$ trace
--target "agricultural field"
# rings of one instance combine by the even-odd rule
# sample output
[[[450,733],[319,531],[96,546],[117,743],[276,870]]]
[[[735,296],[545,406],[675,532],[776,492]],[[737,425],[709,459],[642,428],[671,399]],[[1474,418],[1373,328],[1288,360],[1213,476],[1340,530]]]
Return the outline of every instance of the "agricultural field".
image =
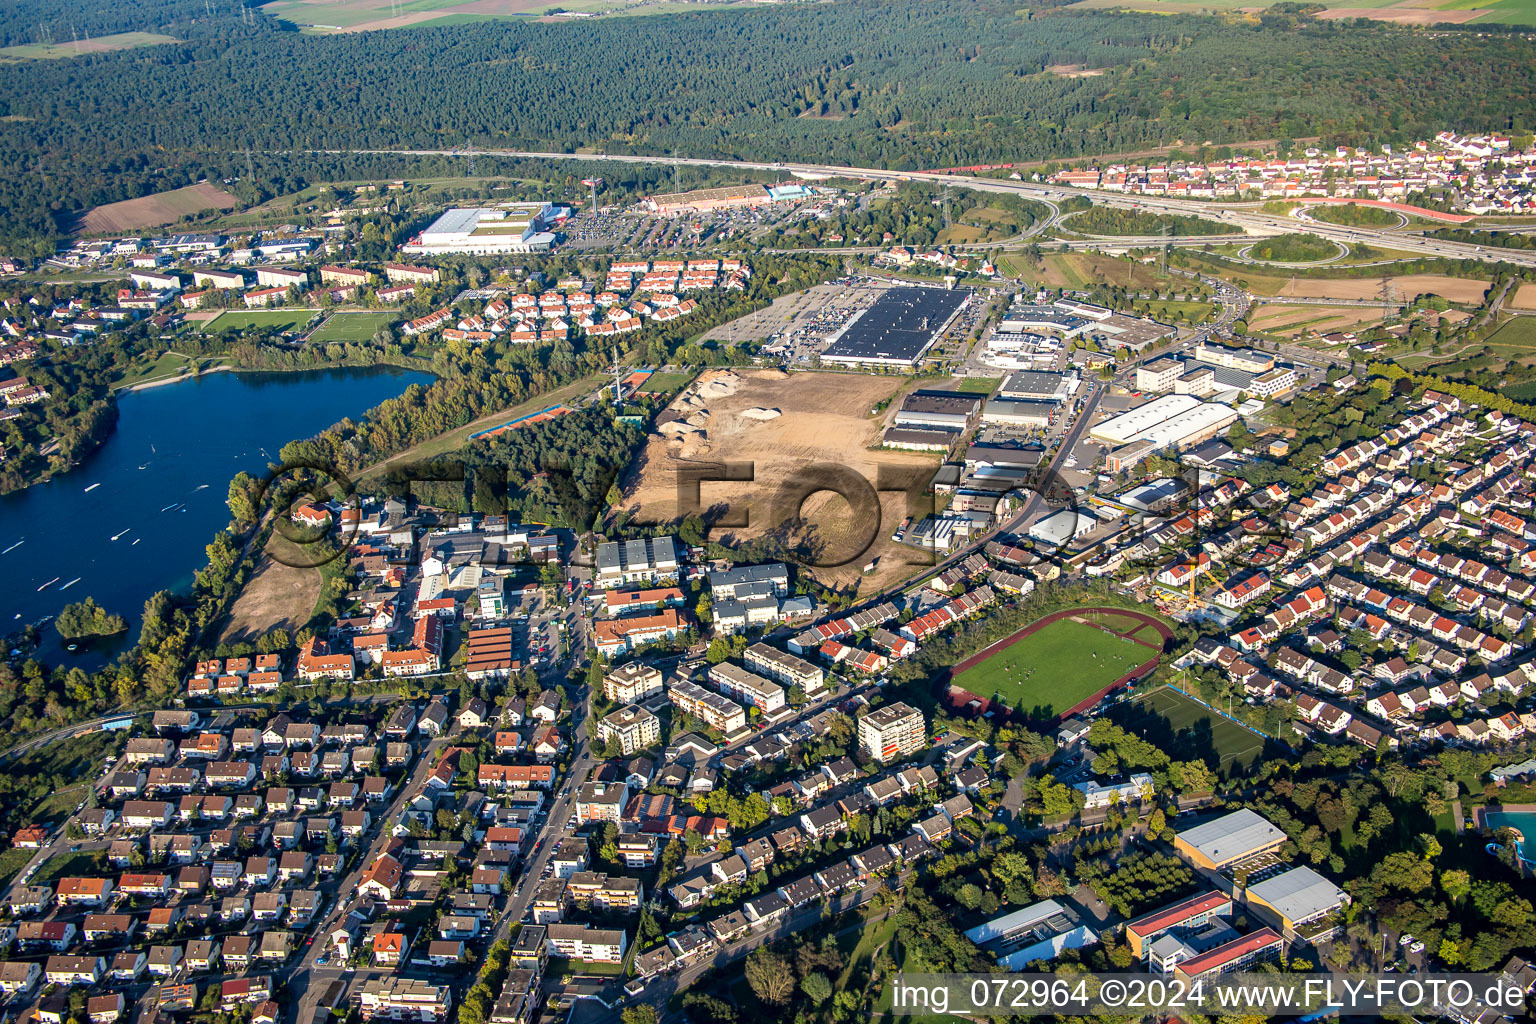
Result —
[[[689,510],[679,508],[678,473],[699,464],[744,463],[753,467],[752,481],[701,483],[698,498],[704,508],[722,506],[745,518],[746,526],[716,531],[714,539],[728,546],[767,536],[784,549],[823,566],[810,571],[826,585],[869,591],[897,582],[929,562],[921,552],[890,541],[894,528],[906,516],[905,495],[892,491],[877,494],[881,514],[855,515],[847,500],[830,489],[816,489],[797,505],[799,475],[810,464],[831,464],[872,483],[878,466],[929,472],[937,464],[934,455],[873,450],[888,415],[870,416],[870,411],[910,382],[894,376],[804,372],[791,375],[777,370],[707,371],[663,410],[641,455],[620,480],[623,496],[612,512],[640,523],[673,521]],[[867,575],[860,571],[872,559],[877,567]]]
[[[310,335],[309,340],[315,343],[342,342],[367,342],[381,329],[390,325],[400,318],[396,314],[385,312],[339,312],[331,315]]]
[[[0,48],[0,64],[15,63],[30,60],[66,59],[89,54],[111,52],[182,41],[172,36],[146,32],[129,32],[49,44],[34,44],[13,46]]]
[[[544,18],[548,20],[565,20],[554,12],[564,12],[576,18],[622,14],[660,14],[696,9],[699,4],[662,2],[655,0],[563,0],[557,3],[548,0],[384,0],[278,0],[263,9],[312,33],[345,33],[428,25],[441,26],[511,18]],[[731,3],[710,6],[736,6]]]
[[[1472,23],[1485,24],[1536,25],[1536,3],[1531,0],[1348,0],[1348,3],[1334,3],[1316,16],[1324,20],[1363,18],[1408,25],[1461,24]],[[1087,9],[1119,9],[1162,14],[1226,14],[1245,13],[1268,7],[1276,0],[1096,0],[1081,0],[1072,7]]]
[[[1382,319],[1381,310],[1367,307],[1338,307],[1301,305],[1263,304],[1249,314],[1248,323],[1251,329],[1288,338],[1295,338],[1308,332],[1325,333],[1358,329],[1376,324]]]
[[[1009,707],[1022,707],[1030,718],[1048,719],[1060,716],[1158,655],[1157,649],[1119,636],[1077,618],[1064,618],[1044,625],[1033,632],[1005,640],[979,663],[961,669],[950,678],[951,684],[985,699],[995,696]],[[1108,629],[1128,630],[1130,623],[1104,623]]]
[[[1531,310],[1536,311],[1536,284],[1521,284],[1513,294],[1506,298],[1505,308],[1519,310]]]
[[[1180,691],[1169,687],[1160,687],[1114,707],[1108,714],[1114,721],[1129,730],[1138,732],[1156,730],[1157,734],[1172,739],[1158,744],[1177,760],[1211,759],[1219,763],[1221,771],[1230,777],[1252,765],[1263,751],[1266,741],[1257,733],[1219,714]]]
[[[228,310],[203,323],[201,329],[202,333],[217,333],[228,330],[256,329],[299,330],[306,325],[318,310],[301,308],[261,310]]]
[[[1340,299],[1358,301],[1380,300],[1383,292],[1383,277],[1337,277],[1288,276],[1268,268],[1217,267],[1202,263],[1202,268],[1259,296],[1297,299],[1304,302],[1309,299]],[[1387,276],[1395,301],[1408,301],[1422,294],[1437,294],[1454,303],[1480,304],[1490,285],[1489,280],[1461,278],[1430,274]]]
[[[1518,316],[1510,319],[1484,342],[1484,346],[1507,359],[1514,359],[1527,356],[1536,355],[1536,316]]]
[[[236,197],[206,181],[191,186],[96,207],[79,218],[74,228],[76,234],[122,234],[172,223],[186,216],[212,210],[231,210],[239,204]]]

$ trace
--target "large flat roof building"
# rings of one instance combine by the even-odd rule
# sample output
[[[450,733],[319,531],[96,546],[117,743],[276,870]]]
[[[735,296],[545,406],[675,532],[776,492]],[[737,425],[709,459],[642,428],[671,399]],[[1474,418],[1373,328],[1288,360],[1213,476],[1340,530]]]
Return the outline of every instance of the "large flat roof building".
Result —
[[[1137,439],[1145,432],[1153,427],[1200,405],[1199,399],[1186,395],[1165,395],[1098,424],[1090,429],[1090,437],[1116,445],[1124,444]]]
[[[1136,440],[1152,444],[1156,449],[1180,448],[1189,447],[1211,439],[1237,420],[1237,412],[1228,406],[1216,403],[1204,403],[1153,427],[1138,435]]]
[[[1133,955],[1140,959],[1145,957],[1148,944],[1154,939],[1175,929],[1200,929],[1216,917],[1230,917],[1233,906],[1233,900],[1223,892],[1211,891],[1166,906],[1135,919],[1126,924],[1126,936]]]
[[[664,215],[671,215],[686,212],[702,212],[721,209],[746,208],[770,204],[775,198],[765,186],[760,183],[699,189],[681,193],[661,194],[647,197],[643,204],[652,211]]]
[[[924,389],[905,397],[893,420],[899,426],[909,428],[926,428],[962,432],[970,426],[982,404],[981,396],[948,391]]]
[[[1275,361],[1272,355],[1251,349],[1238,349],[1212,344],[1208,342],[1202,342],[1196,345],[1194,356],[1197,360],[1217,366],[1258,374],[1274,367]]]
[[[512,203],[504,207],[451,209],[446,211],[401,250],[416,255],[447,254],[497,254],[547,251],[554,243],[555,235],[543,229],[554,213],[550,203]]]
[[[1266,927],[1232,940],[1178,964],[1174,972],[1175,976],[1189,985],[1200,979],[1208,979],[1244,970],[1260,962],[1277,959],[1283,950],[1283,941],[1279,935]]]
[[[1076,375],[1050,372],[1022,370],[1010,374],[999,387],[997,397],[1007,399],[1050,401],[1062,401],[1069,397],[1079,383]]]
[[[1011,971],[1022,970],[1029,962],[1053,959],[1066,949],[1083,948],[1098,942],[1098,934],[1087,926],[1075,923],[1066,908],[1055,900],[1045,900],[972,928],[965,933],[966,937],[996,958],[997,964]]]
[[[1213,870],[1218,870],[1278,848],[1287,840],[1285,833],[1258,813],[1245,808],[1176,834],[1174,843],[1176,851],[1198,866]]]
[[[887,290],[867,309],[851,318],[833,338],[820,357],[822,362],[840,365],[875,365],[902,368],[913,368],[958,314],[971,295],[970,291],[916,287],[896,287]]]
[[[939,389],[920,389],[906,397],[896,411],[894,422],[901,426],[919,428],[929,426],[939,429],[962,429],[969,426],[984,403],[983,395]]]
[[[1293,932],[1300,927],[1324,917],[1350,903],[1350,896],[1333,883],[1308,866],[1301,865],[1255,884],[1246,889],[1245,901],[1259,908],[1261,917],[1267,918],[1286,932]]]

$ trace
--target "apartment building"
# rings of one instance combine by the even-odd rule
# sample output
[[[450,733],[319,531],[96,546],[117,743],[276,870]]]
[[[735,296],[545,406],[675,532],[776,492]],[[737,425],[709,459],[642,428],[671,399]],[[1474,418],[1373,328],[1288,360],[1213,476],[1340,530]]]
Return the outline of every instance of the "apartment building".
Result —
[[[632,662],[616,668],[604,676],[603,691],[606,699],[622,704],[637,704],[664,692],[663,674],[651,665]]]
[[[717,602],[738,599],[745,588],[755,595],[761,590],[779,597],[788,596],[789,574],[786,566],[782,562],[762,565],[742,566],[720,571],[713,571],[708,574],[712,600]]]
[[[589,906],[597,910],[628,912],[638,911],[643,901],[643,887],[639,879],[625,876],[611,876],[603,872],[577,871],[572,873],[567,881],[567,894],[579,906]]]
[[[612,963],[622,962],[627,947],[626,932],[618,929],[599,929],[584,925],[555,923],[548,925],[547,941],[550,955],[595,962]]]
[[[659,742],[661,738],[660,721],[654,714],[639,706],[629,705],[614,712],[599,721],[599,734],[605,742],[619,741],[623,755],[628,756]]]
[[[709,691],[687,680],[675,680],[667,689],[668,700],[681,711],[703,721],[713,729],[728,735],[746,727],[746,713],[740,705],[718,694]]]
[[[386,975],[373,978],[364,984],[360,997],[359,1008],[365,1020],[383,1019],[402,1021],[434,1022],[447,1019],[452,1005],[451,986],[420,980]]]
[[[748,667],[787,686],[798,686],[810,696],[825,686],[825,674],[821,667],[787,652],[783,652],[765,643],[759,642],[747,648],[742,658]]]
[[[655,582],[665,578],[675,577],[678,571],[679,557],[676,541],[669,536],[618,542],[606,542],[599,545],[597,555],[597,585],[607,589],[633,583]]]
[[[921,712],[903,703],[899,702],[876,709],[858,719],[858,740],[861,748],[875,760],[886,762],[910,756],[921,749],[926,739],[925,723]]]
[[[708,679],[725,695],[757,709],[765,714],[770,714],[786,706],[783,687],[761,676],[730,663],[720,663],[711,667],[708,672]]]

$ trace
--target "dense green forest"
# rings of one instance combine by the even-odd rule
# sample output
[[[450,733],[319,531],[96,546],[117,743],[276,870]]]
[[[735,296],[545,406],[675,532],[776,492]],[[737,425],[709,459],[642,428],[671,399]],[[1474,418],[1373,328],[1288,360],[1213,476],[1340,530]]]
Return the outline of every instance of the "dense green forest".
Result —
[[[1101,153],[1191,139],[1220,142],[1319,135],[1361,144],[1427,135],[1443,128],[1485,130],[1530,123],[1536,77],[1524,40],[1504,35],[1425,34],[1385,25],[1348,25],[1268,15],[1250,21],[1028,8],[996,0],[848,3],[678,14],[646,22],[667,45],[636,45],[636,24],[626,19],[560,24],[498,22],[319,37],[246,25],[224,6],[226,30],[171,46],[0,68],[0,217],[12,248],[50,234],[79,209],[196,180],[245,176],[247,147],[258,155],[334,148],[599,148],[610,151],[836,162],[914,168]],[[1067,78],[1042,72],[1056,63],[1108,68],[1102,76]]]
[[[1398,214],[1386,209],[1349,203],[1333,205],[1321,205],[1310,210],[1307,214],[1317,220],[1337,225],[1375,228],[1396,226],[1400,223]]]
[[[1092,234],[1122,236],[1143,236],[1160,234],[1167,227],[1171,234],[1180,236],[1199,235],[1213,235],[1234,233],[1236,229],[1218,222],[1196,216],[1185,216],[1119,209],[1106,206],[1095,206],[1083,212],[1074,214],[1062,225],[1068,230]]]
[[[1429,233],[1432,238],[1483,246],[1492,246],[1522,250],[1536,249],[1536,235],[1518,232],[1502,231],[1473,230],[1460,228],[1440,228]]]
[[[118,0],[114,2],[65,3],[61,0],[15,0],[0,7],[0,46],[32,44],[59,44],[113,34],[138,31],[168,34],[182,39],[227,36],[233,31],[242,30],[255,34],[277,31],[278,27],[268,19],[243,16],[243,2],[200,0]]]
[[[1268,238],[1252,247],[1249,254],[1253,259],[1300,263],[1324,260],[1337,255],[1340,247],[1328,240],[1309,233],[1293,233]]]

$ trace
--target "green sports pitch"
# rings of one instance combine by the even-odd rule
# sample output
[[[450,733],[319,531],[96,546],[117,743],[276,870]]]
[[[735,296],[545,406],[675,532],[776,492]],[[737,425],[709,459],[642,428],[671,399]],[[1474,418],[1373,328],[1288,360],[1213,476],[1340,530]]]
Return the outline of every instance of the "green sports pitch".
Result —
[[[1259,734],[1227,718],[1179,690],[1163,686],[1114,707],[1108,716],[1128,730],[1163,737],[1158,744],[1177,760],[1207,759],[1213,753],[1223,773],[1229,776],[1252,765],[1264,751],[1265,741]]]
[[[313,309],[285,308],[265,310],[232,310],[223,312],[203,324],[202,333],[217,333],[228,330],[259,329],[296,330],[304,328],[317,311]]]
[[[982,698],[997,698],[1011,708],[1020,708],[1031,718],[1057,718],[1156,656],[1156,649],[1117,637],[1090,624],[1061,618],[999,650],[981,662],[958,672],[950,683]]]
[[[398,319],[396,314],[385,312],[339,312],[331,315],[308,339],[312,342],[322,343],[335,342],[361,342],[370,340],[381,328],[389,326]]]

